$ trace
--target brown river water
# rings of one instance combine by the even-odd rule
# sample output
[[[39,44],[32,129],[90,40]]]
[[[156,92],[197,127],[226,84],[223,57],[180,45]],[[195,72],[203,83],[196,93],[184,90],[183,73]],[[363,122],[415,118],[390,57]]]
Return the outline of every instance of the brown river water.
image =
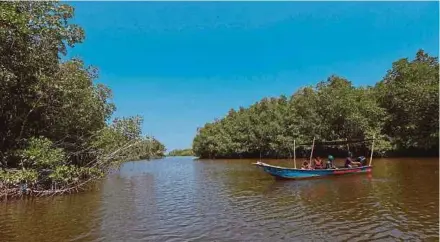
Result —
[[[295,181],[278,181],[251,164],[254,160],[194,160],[190,157],[174,157],[157,160],[130,162],[125,163],[118,172],[110,175],[92,191],[74,195],[28,200],[10,201],[0,204],[0,241],[290,241],[439,241],[439,159],[433,158],[373,159],[373,174],[361,174],[319,179]],[[273,160],[267,163],[292,166],[290,161]]]

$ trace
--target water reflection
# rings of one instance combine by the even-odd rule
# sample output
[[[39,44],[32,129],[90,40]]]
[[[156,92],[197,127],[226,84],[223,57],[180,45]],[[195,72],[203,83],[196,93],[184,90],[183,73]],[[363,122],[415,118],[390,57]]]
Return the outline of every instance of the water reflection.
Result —
[[[100,184],[98,189],[90,192],[69,196],[10,202],[0,205],[0,241],[180,241],[184,240],[201,241],[250,241],[345,240],[356,241],[389,240],[438,241],[439,211],[438,159],[375,159],[373,173],[331,178],[297,181],[277,181],[251,164],[255,160],[195,160],[179,157],[152,161],[126,162],[119,172],[111,175]],[[292,161],[282,160],[267,161],[273,164],[293,166]]]
[[[58,240],[59,237],[63,240],[94,240],[98,236],[92,232],[99,227],[99,215],[98,211],[101,204],[99,193],[92,192],[87,194],[81,194],[49,198],[30,199],[18,201],[10,201],[0,205],[0,241],[39,241]]]

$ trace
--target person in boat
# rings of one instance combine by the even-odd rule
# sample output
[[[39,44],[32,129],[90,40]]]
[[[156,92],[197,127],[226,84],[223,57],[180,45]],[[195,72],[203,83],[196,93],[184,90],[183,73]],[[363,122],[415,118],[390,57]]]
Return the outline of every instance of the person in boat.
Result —
[[[361,162],[353,161],[352,157],[352,153],[350,152],[348,152],[347,158],[346,158],[344,167],[347,168],[352,168],[354,166],[358,167],[362,166],[362,163]]]
[[[315,158],[314,161],[315,166],[313,167],[316,169],[322,169],[324,168],[323,163],[320,157],[319,156]]]
[[[301,167],[301,169],[310,169],[310,167],[308,161],[304,161]]]
[[[331,154],[330,156],[329,154],[328,159],[326,163],[326,167],[324,168],[329,169],[333,169],[334,167],[334,158]]]

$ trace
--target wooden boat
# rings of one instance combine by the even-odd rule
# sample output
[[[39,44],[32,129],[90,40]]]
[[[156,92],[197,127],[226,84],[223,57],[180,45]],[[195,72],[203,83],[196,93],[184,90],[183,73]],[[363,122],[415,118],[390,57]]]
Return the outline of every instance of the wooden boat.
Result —
[[[271,165],[260,161],[253,164],[262,168],[267,173],[277,178],[288,179],[300,179],[309,178],[326,177],[331,176],[353,174],[366,173],[370,173],[372,170],[372,160],[374,145],[374,136],[372,140],[373,142],[371,148],[370,160],[368,165],[364,164],[364,166],[349,168],[343,168],[323,169],[297,169],[296,167],[295,140],[294,143],[294,163],[295,167],[291,168]],[[312,160],[315,143],[315,137],[313,140],[310,157],[310,165]],[[334,141],[332,142],[327,142],[329,143],[342,142],[340,141]],[[348,144],[348,141],[341,141]]]
[[[259,161],[254,164],[264,169],[264,171],[277,178],[288,179],[297,179],[312,178],[328,176],[343,175],[349,174],[364,173],[368,173],[372,171],[372,166],[364,166],[352,168],[323,169],[300,169],[283,167],[271,165]]]

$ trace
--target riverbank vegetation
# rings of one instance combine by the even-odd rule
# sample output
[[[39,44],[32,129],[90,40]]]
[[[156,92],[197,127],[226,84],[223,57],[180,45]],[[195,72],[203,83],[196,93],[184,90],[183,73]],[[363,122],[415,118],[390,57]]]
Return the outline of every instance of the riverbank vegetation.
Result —
[[[141,132],[142,118],[138,116],[110,119],[116,107],[111,101],[112,96],[111,89],[95,81],[98,77],[96,68],[87,66],[79,59],[66,59],[67,50],[84,40],[84,32],[81,27],[70,23],[74,11],[71,6],[55,2],[0,2],[0,160],[1,164],[0,177],[0,200],[11,196],[32,195],[45,195],[77,191],[90,181],[102,177],[110,167],[126,160],[143,159],[164,155],[165,147],[154,138],[142,136]]]
[[[193,149],[177,149],[170,151],[168,155],[169,156],[194,156],[194,154],[192,150]]]
[[[302,88],[289,97],[265,98],[247,108],[231,109],[226,117],[207,124],[199,130],[193,141],[193,150],[196,155],[203,158],[220,158],[265,157],[284,158],[292,156],[294,139],[296,144],[311,143],[314,137],[319,141],[342,140],[361,140],[376,137],[375,150],[376,155],[423,155],[438,156],[439,138],[439,78],[439,65],[437,57],[432,57],[420,49],[413,60],[401,59],[394,62],[391,69],[386,73],[385,77],[374,86],[355,86],[348,80],[339,76],[332,76],[316,85]],[[345,155],[347,146],[326,147],[320,146],[316,147],[317,154],[324,155],[330,153],[338,155]],[[369,153],[370,143],[360,143],[349,148],[360,154]],[[297,155],[303,156],[310,153],[310,145],[298,147]]]

